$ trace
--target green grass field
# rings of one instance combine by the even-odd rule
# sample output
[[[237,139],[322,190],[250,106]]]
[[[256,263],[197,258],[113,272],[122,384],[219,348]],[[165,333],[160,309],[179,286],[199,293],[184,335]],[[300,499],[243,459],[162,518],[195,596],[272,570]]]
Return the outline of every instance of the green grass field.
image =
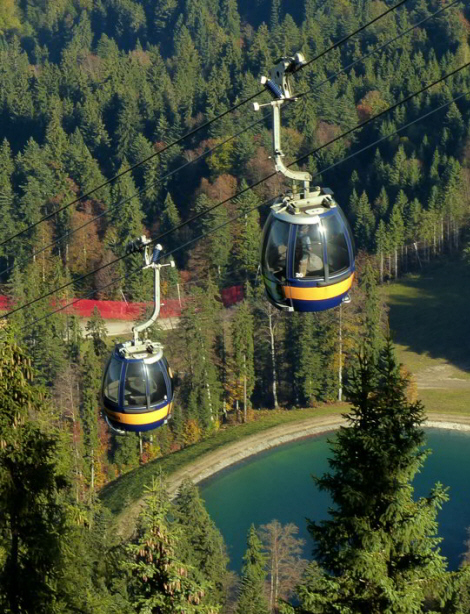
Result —
[[[398,357],[412,372],[418,383],[418,394],[429,412],[456,413],[470,413],[470,354],[469,350],[470,328],[470,269],[460,260],[446,260],[427,266],[420,275],[411,275],[385,287],[385,296],[390,308],[389,318],[392,337],[397,347]]]

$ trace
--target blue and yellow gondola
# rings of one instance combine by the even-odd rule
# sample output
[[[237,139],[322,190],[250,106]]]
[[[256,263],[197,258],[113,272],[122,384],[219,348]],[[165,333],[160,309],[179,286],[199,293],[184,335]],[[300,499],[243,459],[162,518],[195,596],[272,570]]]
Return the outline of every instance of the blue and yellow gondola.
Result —
[[[102,391],[102,399],[103,411],[106,421],[111,428],[119,433],[149,431],[167,423],[171,416],[173,395],[172,373],[164,356],[161,345],[148,342],[135,345],[130,341],[116,346],[106,368],[103,380]]]
[[[354,277],[355,265],[353,236],[344,213],[332,197],[332,191],[327,188],[316,188],[312,191],[300,196],[288,196],[274,204],[264,228],[261,258],[261,266],[267,297],[271,303],[280,309],[291,311],[310,312],[326,310],[337,306],[347,299]]]

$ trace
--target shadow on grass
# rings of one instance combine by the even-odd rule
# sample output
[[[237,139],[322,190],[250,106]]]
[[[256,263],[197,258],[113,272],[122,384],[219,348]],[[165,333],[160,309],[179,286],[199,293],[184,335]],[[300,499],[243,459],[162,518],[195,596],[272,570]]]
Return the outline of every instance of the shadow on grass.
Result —
[[[469,350],[470,328],[470,267],[457,259],[447,260],[428,266],[422,275],[406,278],[395,284],[391,284],[387,291],[390,313],[390,326],[394,342],[404,346],[412,352],[438,359],[444,359],[464,370],[470,370],[470,354]]]

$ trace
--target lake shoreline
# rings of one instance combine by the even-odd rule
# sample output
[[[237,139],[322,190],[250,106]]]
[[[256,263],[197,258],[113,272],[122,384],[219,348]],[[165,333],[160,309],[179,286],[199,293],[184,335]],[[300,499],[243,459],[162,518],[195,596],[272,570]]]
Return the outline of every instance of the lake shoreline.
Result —
[[[172,474],[168,479],[170,496],[175,496],[181,483],[184,479],[189,478],[196,484],[200,483],[229,467],[263,452],[284,444],[311,437],[335,430],[346,425],[346,421],[340,416],[314,418],[289,425],[280,425],[269,430],[251,436],[203,456],[194,462],[189,464]],[[437,428],[462,431],[470,431],[470,416],[442,414],[442,415],[430,415],[422,426],[426,428]]]
[[[345,426],[346,422],[341,415],[331,415],[329,416],[311,417],[302,421],[279,425],[252,435],[208,453],[172,473],[167,477],[168,491],[171,498],[175,497],[182,481],[187,478],[191,479],[195,484],[199,484],[230,467],[266,451],[285,444],[319,435],[337,430],[341,426]],[[437,428],[464,431],[470,431],[470,416],[451,414],[439,414],[430,414],[423,426],[429,428]],[[125,520],[118,521],[118,533],[122,535],[129,535],[132,531],[143,504],[143,498],[141,497],[126,507]]]

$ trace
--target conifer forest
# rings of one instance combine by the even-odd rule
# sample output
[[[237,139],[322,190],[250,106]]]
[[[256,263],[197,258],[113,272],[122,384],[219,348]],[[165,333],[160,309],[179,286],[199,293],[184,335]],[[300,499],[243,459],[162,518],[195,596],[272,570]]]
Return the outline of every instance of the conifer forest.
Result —
[[[427,497],[415,499],[411,482],[425,462],[424,407],[414,392],[412,378],[395,356],[382,287],[441,258],[470,258],[470,3],[461,0],[0,0],[0,611],[9,614],[365,614],[470,613],[470,565],[449,572],[437,538],[437,514],[450,494],[438,483]],[[230,572],[228,550],[194,483],[184,480],[175,497],[169,495],[167,475],[157,470],[145,487],[145,499],[130,537],[121,535],[100,492],[123,475],[262,417],[343,401],[349,427],[339,430],[328,473],[315,479],[317,487],[331,494],[334,508],[328,521],[308,521],[312,559],[303,561],[297,527],[273,522],[249,530],[241,575]],[[356,249],[356,271],[349,304],[318,312],[283,313],[266,300],[259,268],[262,229],[273,200],[292,186],[273,166],[271,106],[252,109],[272,100],[259,81],[284,57],[303,53],[308,63],[291,78],[299,100],[283,107],[282,140],[286,163],[312,174],[313,184],[331,188],[351,227]],[[164,326],[159,319],[151,328],[151,338],[161,342],[174,375],[175,393],[171,421],[153,431],[116,435],[102,416],[101,381],[114,344],[131,336],[112,337],[98,308],[84,324],[75,308],[78,299],[147,303],[152,309],[153,277],[126,245],[142,235],[159,242],[176,267],[162,269],[161,302],[178,302],[182,313]],[[221,294],[236,286],[240,300],[226,307]]]

